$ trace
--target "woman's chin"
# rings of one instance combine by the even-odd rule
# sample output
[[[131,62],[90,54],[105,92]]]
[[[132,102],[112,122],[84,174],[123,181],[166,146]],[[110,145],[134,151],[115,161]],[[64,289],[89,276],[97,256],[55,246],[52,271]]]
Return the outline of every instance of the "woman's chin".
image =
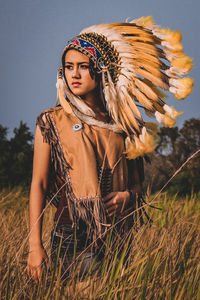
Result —
[[[84,97],[85,95],[81,93],[73,92],[74,95],[83,99],[84,99]]]

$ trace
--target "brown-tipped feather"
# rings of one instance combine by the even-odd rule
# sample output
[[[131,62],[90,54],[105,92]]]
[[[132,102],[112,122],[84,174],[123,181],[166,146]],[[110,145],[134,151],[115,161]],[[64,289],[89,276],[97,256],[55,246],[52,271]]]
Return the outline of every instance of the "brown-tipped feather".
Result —
[[[144,63],[149,64],[149,65],[154,67],[158,69],[162,69],[165,70],[170,67],[168,67],[168,66],[158,59],[156,60],[158,61],[154,61],[151,59],[152,60],[148,59],[144,58],[144,59],[136,57],[136,56],[135,54],[135,58],[129,58],[129,59],[128,63],[130,64],[131,62],[134,66],[135,64],[142,65]]]
[[[160,53],[164,54],[164,53],[163,49],[158,47],[157,45],[149,43],[140,42],[138,41],[139,42],[134,42],[134,48],[144,49],[145,48],[149,50],[150,52],[150,50],[155,51],[158,53]],[[127,40],[130,40],[131,43],[131,37],[125,36],[126,41]]]
[[[132,23],[128,22],[130,23],[124,22],[115,22],[117,23],[113,23],[109,24],[110,27],[121,26],[126,26],[135,27],[139,27],[139,28],[141,27],[135,24],[136,23]]]
[[[162,61],[159,66],[157,63],[151,61],[143,60],[143,61],[140,59],[136,59],[136,60],[135,64],[139,67],[143,68],[143,67],[147,70],[153,73],[155,74],[153,75],[159,76],[160,73],[160,76],[164,79],[162,80],[167,80],[168,76],[161,72],[161,70],[165,71],[168,67],[165,65],[163,64],[162,66]]]
[[[144,69],[152,74],[157,77],[161,79],[165,82],[168,82],[169,78],[166,74],[165,74],[159,69],[152,66],[148,63],[144,62],[143,65],[140,63],[139,62],[138,66],[140,69]]]
[[[130,23],[124,22],[119,22],[117,23],[113,23],[109,24],[110,27],[114,27],[123,26],[127,27],[134,28],[134,27],[139,29],[143,31],[150,32],[151,34],[151,30],[148,29],[141,26],[142,25],[137,25],[134,21],[133,23],[129,22]]]
[[[162,79],[157,77],[145,70],[143,70],[139,68],[136,71],[138,75],[142,76],[147,79],[155,85],[156,85],[161,88],[165,90],[169,90],[169,85],[162,80]]]
[[[158,102],[162,105],[166,104],[165,103],[163,99],[167,98],[167,95],[157,87],[150,81],[146,78],[142,79],[142,80],[146,85],[147,83],[149,87],[150,86],[153,91],[158,95],[159,99],[159,101]]]
[[[143,121],[141,115],[140,111],[139,110],[134,101],[134,99],[131,99],[131,96],[129,96],[126,98],[128,105],[129,103],[129,105],[131,109],[135,115],[141,122]]]
[[[141,51],[154,56],[157,57],[161,58],[166,59],[165,53],[162,50],[162,49],[155,47],[154,48],[150,48],[149,46],[153,46],[147,43],[135,42],[134,45],[134,51]],[[127,37],[126,39],[129,44],[131,44],[131,39],[130,41]]]
[[[156,123],[152,122],[145,122],[145,127],[148,129],[153,133],[157,133],[159,129],[158,130],[158,125]]]
[[[134,26],[128,26],[120,25],[118,26],[114,26],[114,29],[118,31],[122,34],[129,34],[141,36],[148,37],[152,36],[152,33],[150,32],[148,32],[138,27]]]
[[[148,84],[142,81],[144,80],[140,79],[137,79],[136,77],[135,81],[135,85],[149,98],[154,101],[159,101],[159,97],[158,96]]]
[[[119,115],[123,116],[123,118],[129,127],[133,129],[133,127],[136,131],[140,132],[139,126],[135,117],[131,109],[127,105],[123,105],[123,107],[120,107],[119,110]]]
[[[119,127],[128,135],[129,135],[129,131],[127,127],[127,125],[123,118],[122,117],[121,113],[118,117],[119,118],[115,120],[114,116],[113,119],[117,125]]]
[[[135,50],[134,55],[136,59],[146,60],[151,62],[152,61],[158,64],[160,64],[160,62],[159,58],[150,54],[140,51],[136,51]]]
[[[144,63],[149,65],[157,69],[160,69],[165,70],[169,68],[165,63],[160,60],[156,62],[151,60],[152,61],[145,59],[137,58],[137,62],[141,64],[144,62]]]
[[[137,36],[132,35],[128,35],[122,34],[125,36],[123,37],[128,37],[131,41],[131,42],[135,43],[133,42],[139,41],[152,44],[160,44],[160,40],[154,36],[150,36],[146,37],[135,35]]]
[[[141,121],[142,121],[141,113],[140,112],[134,101],[131,97],[130,92],[129,94],[128,90],[124,89],[123,85],[119,90],[119,97],[122,97],[123,99],[123,105],[122,110],[124,106],[128,109],[132,110],[132,111],[137,118]]]
[[[147,109],[148,109],[148,110],[153,112],[154,111],[153,106],[153,104],[142,92],[138,91],[140,90],[136,88],[132,90],[133,95],[136,97],[137,101]]]
[[[165,114],[165,111],[161,105],[157,103],[154,103],[153,105],[154,107],[159,113],[164,114]]]
[[[121,127],[123,131],[124,130],[128,136],[129,135],[130,135],[131,132],[132,134],[132,131],[136,133],[136,130],[131,125],[129,121],[125,120],[124,115],[125,114],[120,113],[119,115],[119,119],[116,121],[117,125]]]

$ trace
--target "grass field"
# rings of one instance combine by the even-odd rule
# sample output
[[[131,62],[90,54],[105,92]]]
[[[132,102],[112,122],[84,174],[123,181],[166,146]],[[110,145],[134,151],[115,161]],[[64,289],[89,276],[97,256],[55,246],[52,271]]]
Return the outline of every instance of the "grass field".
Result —
[[[87,282],[79,283],[75,276],[69,281],[64,284],[60,278],[60,269],[54,270],[48,274],[44,271],[41,283],[37,285],[28,278],[26,271],[26,261],[28,250],[27,244],[28,226],[28,192],[20,188],[9,190],[3,190],[0,194],[0,212],[1,220],[0,243],[0,299],[103,299],[200,299],[200,197],[193,195],[184,199],[180,199],[162,194],[154,200],[153,204],[161,208],[161,210],[146,208],[153,221],[152,226],[146,225],[137,231],[133,231],[133,235],[126,269],[123,263],[127,243],[117,257],[118,248],[108,250],[108,254],[102,263],[100,276],[88,277]],[[50,233],[53,222],[54,208],[49,206],[45,212],[43,236],[44,244],[49,255]]]

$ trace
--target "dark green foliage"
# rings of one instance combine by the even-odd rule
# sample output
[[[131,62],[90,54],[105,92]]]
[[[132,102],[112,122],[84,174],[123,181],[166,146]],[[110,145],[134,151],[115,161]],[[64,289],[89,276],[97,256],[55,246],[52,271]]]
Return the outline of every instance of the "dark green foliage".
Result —
[[[30,184],[31,177],[32,171],[33,145],[32,144],[33,136],[29,129],[27,125],[21,121],[19,127],[14,129],[13,134],[14,132],[14,137],[9,140],[7,138],[7,129],[0,125],[0,149],[1,153],[0,160],[0,187],[13,186],[21,184],[25,185]]]
[[[152,160],[151,165],[147,165],[145,171],[146,179],[146,183],[151,185],[151,190],[154,192],[162,188],[164,185],[170,178],[182,165],[190,156],[200,149],[200,119],[195,119],[193,118],[186,121],[181,129],[176,128],[160,128],[159,136],[160,138],[156,152],[152,156]],[[176,193],[180,195],[190,194],[192,192],[198,193],[200,190],[200,153],[199,153],[187,163],[178,175],[176,175],[167,187],[168,192],[174,194]]]
[[[198,193],[200,189],[200,181],[198,177],[195,177],[192,170],[187,170],[186,168],[186,170],[182,172],[175,177],[172,182],[169,186],[167,190],[168,190],[168,193],[172,194],[176,194],[182,195],[191,194],[191,192]]]

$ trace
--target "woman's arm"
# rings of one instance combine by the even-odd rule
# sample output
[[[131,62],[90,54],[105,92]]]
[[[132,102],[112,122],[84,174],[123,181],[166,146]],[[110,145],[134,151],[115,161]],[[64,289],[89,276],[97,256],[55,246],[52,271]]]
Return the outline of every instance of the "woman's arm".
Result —
[[[105,206],[107,212],[110,217],[117,213],[123,212],[125,208],[129,205],[130,201],[130,192],[128,191],[124,191],[122,192],[114,192],[110,193],[102,199],[104,200]],[[129,169],[129,180],[129,190],[131,190],[133,197],[134,197],[138,196],[136,195],[142,192],[142,184],[140,181],[140,179],[138,167],[136,160],[133,160]]]
[[[43,248],[41,236],[42,234],[42,219],[41,215],[44,204],[44,197],[47,189],[48,179],[49,162],[50,154],[50,145],[43,142],[43,138],[39,127],[37,125],[35,135],[34,151],[33,168],[33,173],[30,194],[29,211],[30,223],[29,246],[29,253],[27,265],[27,270],[29,275],[37,282],[41,277],[41,265],[44,260],[47,260],[47,256],[45,251]]]

